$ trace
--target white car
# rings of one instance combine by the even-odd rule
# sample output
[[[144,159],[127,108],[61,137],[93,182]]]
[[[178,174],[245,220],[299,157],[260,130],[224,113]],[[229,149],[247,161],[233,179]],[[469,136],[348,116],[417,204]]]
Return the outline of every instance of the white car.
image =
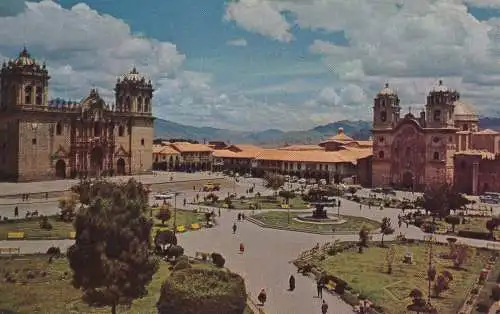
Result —
[[[159,193],[154,196],[154,198],[157,200],[169,200],[174,198],[175,194],[173,193]]]
[[[306,184],[306,179],[302,178],[297,181],[299,184]]]
[[[319,183],[322,185],[326,185],[327,183],[326,179],[320,179]]]

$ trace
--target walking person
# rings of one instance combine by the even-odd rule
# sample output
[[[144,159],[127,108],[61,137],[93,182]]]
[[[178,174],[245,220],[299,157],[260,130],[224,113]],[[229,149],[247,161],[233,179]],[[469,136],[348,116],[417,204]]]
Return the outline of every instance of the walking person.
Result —
[[[359,207],[360,211],[362,211],[362,204],[360,202]]]
[[[328,305],[324,299],[321,306],[321,310],[322,314],[327,314],[328,310]]]
[[[244,244],[242,243],[240,243],[240,248],[239,246],[240,254],[243,254],[245,249]]]
[[[261,289],[261,290],[258,296],[258,301],[259,301],[261,306],[265,306],[264,305],[267,299],[267,295],[265,289]]]
[[[19,210],[17,205],[14,210],[14,216],[17,218],[19,215]]]
[[[237,229],[236,223],[234,223],[232,228],[233,232],[233,234],[235,234]]]
[[[317,297],[322,299],[323,285],[322,280],[320,279],[318,279],[317,284]]]
[[[295,279],[293,275],[291,275],[289,279],[289,291],[294,291],[295,287]]]

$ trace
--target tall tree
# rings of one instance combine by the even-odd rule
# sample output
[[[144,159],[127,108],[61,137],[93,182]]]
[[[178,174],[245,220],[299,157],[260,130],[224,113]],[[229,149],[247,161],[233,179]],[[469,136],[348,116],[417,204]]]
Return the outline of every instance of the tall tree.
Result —
[[[276,193],[279,189],[285,183],[285,179],[284,176],[278,174],[268,173],[264,176],[265,186],[265,187],[271,189]]]
[[[290,199],[292,199],[296,196],[294,192],[292,191],[284,190],[279,192],[279,196],[285,199],[286,204],[289,204]]]
[[[76,215],[74,223],[76,234],[75,244],[68,249],[68,256],[73,275],[73,285],[84,292],[83,298],[89,305],[106,306],[111,306],[111,312],[115,314],[118,305],[130,305],[134,300],[147,294],[146,286],[151,280],[157,269],[157,263],[150,254],[150,247],[152,222],[144,216],[148,209],[147,196],[147,191],[142,184],[131,179],[126,183],[114,183],[103,181],[92,182],[88,181],[82,183],[74,188],[86,194],[79,196],[87,205],[82,207]]]
[[[390,218],[386,217],[385,216],[382,220],[382,223],[380,228],[381,230],[381,246],[384,247],[384,236],[387,235],[391,234],[395,231],[394,230],[391,226],[391,222]]]
[[[156,216],[156,218],[160,220],[162,225],[165,225],[165,222],[171,219],[171,213],[170,206],[169,204],[165,204],[161,206],[159,211]]]

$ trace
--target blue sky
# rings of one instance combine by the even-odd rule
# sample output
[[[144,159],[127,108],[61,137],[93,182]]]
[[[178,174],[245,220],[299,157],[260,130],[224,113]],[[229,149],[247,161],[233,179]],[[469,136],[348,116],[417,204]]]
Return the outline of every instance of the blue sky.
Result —
[[[371,101],[385,82],[389,82],[398,92],[405,106],[420,107],[424,104],[426,92],[441,78],[452,88],[458,89],[466,100],[472,103],[481,115],[496,115],[496,100],[500,94],[500,69],[493,68],[500,54],[500,0],[423,0],[419,1],[399,0],[376,1],[372,0],[244,0],[236,1],[214,0],[153,1],[149,0],[61,0],[55,3],[48,0],[26,4],[20,0],[5,0],[0,8],[0,56],[13,58],[24,42],[37,59],[46,60],[52,75],[51,96],[77,99],[83,98],[92,86],[98,87],[106,99],[113,102],[112,87],[115,77],[126,72],[134,65],[154,82],[157,89],[154,102],[156,115],[179,123],[247,130],[278,128],[287,130],[308,128],[342,119],[371,119]]]

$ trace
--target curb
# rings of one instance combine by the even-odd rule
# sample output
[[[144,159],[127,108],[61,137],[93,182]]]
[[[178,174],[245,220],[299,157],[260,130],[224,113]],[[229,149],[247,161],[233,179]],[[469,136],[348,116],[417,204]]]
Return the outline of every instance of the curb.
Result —
[[[358,231],[355,230],[351,231],[336,232],[324,231],[315,231],[313,230],[309,231],[301,229],[284,227],[275,226],[271,226],[264,223],[259,220],[256,219],[251,217],[245,217],[246,220],[259,226],[263,228],[288,231],[314,234],[323,235],[357,235]],[[372,235],[378,235],[381,233],[377,232],[373,232]]]

